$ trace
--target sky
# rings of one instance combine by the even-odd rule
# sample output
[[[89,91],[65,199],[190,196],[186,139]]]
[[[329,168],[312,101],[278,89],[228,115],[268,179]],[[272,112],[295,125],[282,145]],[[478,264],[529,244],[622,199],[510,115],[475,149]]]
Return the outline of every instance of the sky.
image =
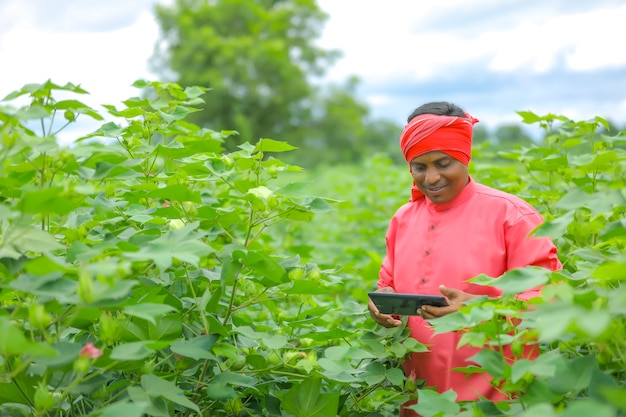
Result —
[[[533,0],[529,1],[471,0],[318,0],[318,5],[330,15],[318,44],[324,48],[339,50],[343,55],[328,71],[327,80],[339,83],[354,75],[360,79],[358,94],[371,108],[372,116],[404,124],[407,116],[416,107],[428,101],[446,100],[456,103],[476,117],[489,129],[503,123],[516,123],[522,119],[515,111],[531,111],[538,114],[557,113],[579,121],[601,115],[622,126],[626,126],[626,49],[622,46],[626,35],[626,0]],[[137,78],[158,79],[150,71],[148,62],[160,32],[153,13],[153,4],[172,0],[0,0],[0,98],[28,83],[41,83],[49,79],[58,84],[69,82],[82,85],[91,95],[81,99],[89,105],[115,104],[138,93],[131,85]]]

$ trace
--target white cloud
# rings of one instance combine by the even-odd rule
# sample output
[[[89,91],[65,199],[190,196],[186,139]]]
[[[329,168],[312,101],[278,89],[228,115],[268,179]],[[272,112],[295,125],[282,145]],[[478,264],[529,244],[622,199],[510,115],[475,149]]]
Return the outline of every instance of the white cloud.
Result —
[[[121,101],[138,95],[138,90],[131,86],[138,78],[157,79],[148,69],[148,61],[158,34],[158,27],[150,10],[145,10],[134,19],[133,25],[106,32],[76,31],[61,31],[51,28],[43,29],[36,26],[32,20],[22,19],[0,38],[0,54],[3,58],[3,63],[0,67],[0,99],[28,83],[42,83],[49,79],[54,83],[62,85],[69,82],[79,85],[90,93],[86,96],[74,97],[94,108],[106,117],[101,105],[108,104],[119,106]],[[101,123],[84,118],[60,135],[60,141],[64,143],[98,128]],[[58,95],[59,100],[65,95]]]
[[[152,52],[151,46],[157,36],[157,26],[150,11],[144,11],[132,26],[106,33],[82,32],[60,32],[39,30],[28,23],[16,25],[0,39],[0,50],[6,65],[0,66],[0,79],[3,79],[1,96],[28,83],[44,82],[49,79],[58,84],[69,82],[81,85],[97,99],[99,104],[106,104],[116,102],[137,94],[130,85],[137,79],[148,77],[147,61]]]
[[[547,4],[545,12],[528,16],[527,5],[520,3],[508,12],[507,20],[515,23],[502,28],[500,15],[493,16],[485,15],[478,21],[467,23],[480,26],[480,30],[468,30],[464,33],[462,27],[452,30],[446,25],[442,31],[427,20],[433,15],[440,17],[447,13],[453,18],[464,2],[416,2],[408,0],[387,1],[383,7],[380,1],[362,0],[357,3],[352,1],[321,0],[319,4],[331,14],[321,45],[345,50],[344,57],[330,72],[331,79],[342,79],[356,72],[362,78],[374,81],[392,77],[407,77],[423,79],[459,68],[464,62],[487,61],[489,70],[508,72],[522,70],[540,73],[548,71],[559,65],[565,65],[574,70],[598,69],[626,64],[626,56],[616,49],[616,40],[626,38],[626,6],[602,7],[601,3],[596,11],[574,12],[565,6],[558,14]],[[472,7],[480,6],[493,8],[497,2],[485,0],[472,3]],[[519,18],[512,18],[517,13]]]
[[[626,58],[619,43],[626,38],[626,6],[622,1],[598,0],[591,3],[555,0],[547,3],[505,3],[493,0],[416,1],[412,0],[317,0],[320,7],[331,15],[319,44],[324,48],[341,50],[344,56],[329,71],[329,79],[343,82],[348,76],[357,75],[362,81],[361,87],[375,114],[401,114],[393,108],[417,105],[421,97],[438,96],[472,104],[483,103],[482,120],[519,120],[512,110],[522,107],[541,113],[572,111],[568,116],[605,113],[617,117],[625,112],[623,98],[619,102],[607,100],[607,91],[617,91],[626,85],[626,77],[618,74],[626,64]],[[93,2],[81,0],[0,0],[0,53],[3,63],[0,67],[0,97],[28,83],[41,82],[50,79],[57,83],[74,82],[92,93],[85,101],[90,105],[116,104],[138,92],[130,85],[138,78],[156,78],[148,69],[148,61],[158,37],[158,27],[151,8],[154,3],[171,4],[171,0],[152,0]],[[607,79],[590,77],[601,87],[602,94],[594,87],[563,98],[557,97],[562,91],[553,86],[555,69],[594,73],[607,68],[618,68],[611,76],[615,85],[607,89]],[[401,85],[418,85],[409,95]],[[507,83],[510,79],[524,82],[518,85]],[[584,103],[569,97],[585,97]],[[489,88],[491,96],[480,91]],[[561,105],[569,100],[567,110]],[[576,89],[579,85],[564,88]]]
[[[126,0],[88,1],[80,0],[11,0],[0,3],[0,33],[7,31],[17,22],[21,24],[28,22],[39,30],[59,32],[106,32],[130,26],[135,22],[139,15],[148,10],[155,1],[151,0],[134,0],[130,2]]]

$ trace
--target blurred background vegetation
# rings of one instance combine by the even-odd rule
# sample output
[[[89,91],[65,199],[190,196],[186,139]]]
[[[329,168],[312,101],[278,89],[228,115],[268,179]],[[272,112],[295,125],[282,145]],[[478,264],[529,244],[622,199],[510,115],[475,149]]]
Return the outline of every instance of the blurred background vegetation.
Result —
[[[152,71],[164,81],[176,82],[183,86],[202,86],[210,89],[203,98],[207,101],[204,110],[193,115],[191,121],[214,130],[233,130],[237,132],[224,145],[230,152],[243,142],[255,142],[260,138],[270,138],[287,142],[299,148],[289,162],[308,168],[326,165],[359,163],[366,157],[380,152],[388,154],[395,163],[404,163],[396,142],[403,127],[396,122],[373,117],[367,102],[356,94],[360,80],[355,75],[340,84],[325,84],[322,77],[340,55],[342,51],[323,49],[316,45],[328,17],[315,0],[175,0],[169,5],[156,5],[156,16],[161,33],[150,64]],[[474,142],[476,146],[487,146],[494,151],[491,155],[497,158],[497,151],[525,145],[543,138],[532,138],[520,124],[503,124],[490,131],[480,125],[475,126]],[[423,103],[423,99],[415,96],[415,107]],[[406,109],[407,115],[414,109]]]

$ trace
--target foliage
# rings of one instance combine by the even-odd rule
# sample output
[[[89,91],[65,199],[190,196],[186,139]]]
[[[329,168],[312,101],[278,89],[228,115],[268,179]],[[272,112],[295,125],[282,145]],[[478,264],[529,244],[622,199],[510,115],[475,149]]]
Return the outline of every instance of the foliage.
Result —
[[[626,416],[625,392],[626,348],[625,286],[626,206],[625,181],[626,151],[618,147],[626,142],[624,131],[613,136],[601,132],[609,126],[601,117],[586,121],[575,121],[552,114],[541,116],[528,112],[519,112],[525,123],[537,123],[546,130],[546,143],[501,153],[502,157],[521,163],[526,171],[516,172],[505,166],[501,169],[491,166],[484,182],[519,195],[540,209],[548,220],[536,230],[536,236],[551,236],[557,244],[564,269],[553,274],[537,267],[511,271],[496,279],[480,276],[473,279],[476,284],[496,286],[504,290],[504,296],[497,300],[487,300],[469,305],[459,313],[444,318],[435,325],[437,331],[467,330],[461,343],[475,346],[492,345],[495,349],[482,351],[473,359],[482,369],[471,365],[465,372],[487,372],[513,401],[494,408],[480,403],[461,405],[471,415],[509,415],[582,416],[591,412],[605,416]],[[515,299],[515,293],[543,284],[542,298],[531,300],[531,308]],[[435,415],[428,395],[429,403],[415,407],[425,416]],[[535,358],[528,358],[524,347],[534,346],[540,354]],[[433,397],[437,404],[450,403],[451,398]],[[478,173],[485,173],[485,169],[477,168]],[[455,411],[444,415],[459,415]]]
[[[172,6],[157,6],[157,19],[161,27],[162,37],[152,62],[156,72],[184,86],[198,85],[208,87],[211,91],[202,97],[206,102],[201,111],[190,115],[189,121],[214,129],[226,126],[237,131],[238,135],[224,144],[230,152],[243,142],[253,142],[262,137],[271,137],[308,150],[285,155],[285,159],[310,168],[323,161],[327,163],[351,163],[357,161],[370,149],[386,148],[390,137],[397,137],[400,127],[389,121],[372,119],[368,106],[357,98],[358,78],[352,77],[344,83],[325,85],[320,83],[321,77],[338,56],[338,51],[321,49],[316,43],[327,17],[314,0],[177,0]]]
[[[508,147],[512,148],[516,145],[523,146],[527,146],[531,144],[532,140],[524,131],[520,125],[516,124],[503,124],[498,126],[495,130],[494,134],[497,144]]]
[[[230,146],[262,137],[285,138],[297,137],[297,130],[311,118],[310,98],[313,94],[313,87],[308,79],[309,74],[322,75],[327,64],[338,55],[333,51],[326,51],[314,45],[313,41],[320,36],[322,25],[327,17],[313,0],[252,1],[248,0],[220,0],[215,2],[191,0],[177,0],[173,6],[157,6],[157,18],[163,33],[162,48],[155,58],[158,63],[155,67],[162,71],[165,67],[175,72],[177,82],[183,86],[200,85],[209,87],[212,91],[205,96],[206,103],[202,110],[189,119],[211,127],[228,126],[239,132],[240,139],[231,141]]]
[[[624,390],[626,362],[625,221],[623,134],[597,133],[604,119],[577,122],[558,116],[521,113],[524,121],[545,126],[547,142],[501,153],[500,159],[483,159],[489,148],[477,148],[472,168],[475,179],[519,195],[538,207],[548,220],[536,233],[554,237],[564,269],[554,274],[534,267],[512,271],[498,278],[475,277],[475,283],[502,287],[505,296],[496,300],[481,299],[434,323],[438,331],[463,331],[463,344],[489,347],[474,358],[475,364],[459,371],[488,373],[511,400],[496,404],[486,401],[457,403],[453,392],[439,394],[404,377],[399,364],[408,353],[426,349],[408,337],[408,329],[378,329],[366,312],[367,291],[375,286],[388,218],[409,197],[410,175],[385,155],[374,155],[359,166],[325,166],[309,173],[281,160],[294,146],[268,138],[222,152],[234,132],[204,129],[185,119],[203,105],[204,89],[157,82],[135,82],[142,94],[124,101],[124,107],[104,106],[115,119],[68,147],[59,146],[54,137],[60,128],[86,117],[101,120],[103,116],[76,99],[58,99],[58,95],[78,96],[87,92],[72,84],[61,86],[49,82],[28,85],[7,96],[0,108],[1,168],[0,199],[0,415],[7,416],[311,416],[395,416],[402,402],[419,397],[416,409],[424,416],[612,416],[625,416]],[[516,292],[542,284],[544,297],[526,302],[514,299]],[[538,357],[527,357],[523,346],[535,346]]]
[[[302,183],[278,181],[282,174],[297,174],[300,169],[273,157],[294,147],[271,139],[240,145],[237,151],[221,153],[232,132],[206,130],[183,120],[201,104],[203,89],[164,83],[139,81],[134,85],[146,93],[124,101],[124,108],[104,106],[119,122],[109,122],[68,148],[57,145],[51,126],[61,117],[71,124],[79,117],[103,118],[78,100],[57,100],[55,93],[85,94],[85,90],[73,85],[60,86],[49,82],[24,86],[4,99],[8,102],[21,97],[31,99],[24,107],[3,106],[0,110],[2,142],[0,277],[0,400],[4,415],[96,416],[245,415],[289,416],[366,415],[375,410],[393,410],[398,404],[381,405],[383,399],[401,399],[406,382],[397,365],[408,351],[424,349],[416,343],[403,343],[408,330],[375,330],[361,303],[341,297],[343,283],[335,268],[321,270],[315,263],[303,261],[297,254],[281,254],[269,230],[279,222],[308,222],[314,214],[330,211],[332,200],[305,194]],[[32,128],[40,121],[41,133]]]
[[[453,392],[440,396],[429,390],[417,390],[421,404],[415,408],[424,416],[558,415],[582,416],[592,410],[606,416],[626,416],[624,401],[626,358],[624,297],[626,228],[625,159],[626,133],[608,134],[603,118],[575,121],[551,114],[543,116],[522,112],[523,122],[539,124],[546,130],[546,141],[495,153],[493,147],[480,144],[475,149],[471,168],[472,176],[481,182],[520,196],[539,208],[547,220],[536,233],[553,236],[565,269],[555,273],[533,268],[513,271],[496,280],[482,276],[474,279],[477,284],[498,286],[506,292],[499,300],[482,300],[467,306],[462,312],[436,321],[438,331],[464,331],[463,343],[476,346],[493,345],[495,350],[486,350],[473,360],[483,369],[474,365],[460,371],[489,373],[512,401],[494,405],[488,402],[455,405]],[[342,199],[336,211],[312,220],[309,224],[293,225],[288,232],[307,242],[314,242],[313,257],[331,256],[332,264],[345,266],[346,284],[354,298],[368,301],[360,281],[364,280],[369,288],[374,288],[384,246],[385,222],[408,196],[410,177],[404,164],[394,165],[386,155],[378,155],[355,167],[324,168],[313,173],[315,189],[327,189],[333,198]],[[513,294],[542,284],[544,297],[527,303],[515,299]],[[527,357],[523,346],[534,346],[540,354],[535,360]]]

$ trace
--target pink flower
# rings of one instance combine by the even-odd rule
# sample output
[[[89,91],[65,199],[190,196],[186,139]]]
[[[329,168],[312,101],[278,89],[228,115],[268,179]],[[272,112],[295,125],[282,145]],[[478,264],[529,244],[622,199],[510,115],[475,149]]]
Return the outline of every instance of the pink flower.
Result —
[[[103,353],[103,351],[99,349],[95,348],[92,342],[88,342],[81,350],[79,354],[80,357],[85,357],[93,359],[100,357]]]

